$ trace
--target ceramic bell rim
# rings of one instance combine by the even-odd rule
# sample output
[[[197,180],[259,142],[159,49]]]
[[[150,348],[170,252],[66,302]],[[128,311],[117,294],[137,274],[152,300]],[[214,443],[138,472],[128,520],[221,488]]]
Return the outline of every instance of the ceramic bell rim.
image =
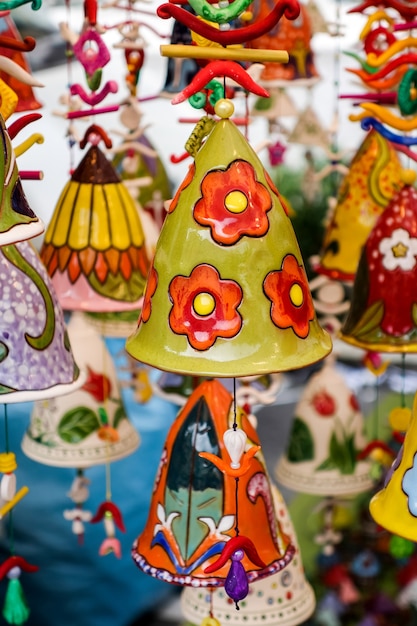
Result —
[[[93,145],[88,150],[62,191],[46,231],[41,251],[41,257],[49,273],[62,306],[66,310],[78,310],[90,312],[122,312],[140,309],[149,264],[139,212],[131,195],[110,162],[99,148]]]
[[[406,354],[417,352],[417,325],[415,313],[417,302],[416,278],[417,274],[417,190],[408,182],[395,196],[379,218],[368,238],[360,259],[352,294],[350,310],[340,332],[340,338],[345,342],[368,351]],[[415,179],[415,172],[409,172],[409,182]]]
[[[0,175],[3,179],[2,184],[2,207],[0,221],[0,246],[12,244],[33,238],[43,233],[45,228],[43,223],[35,214],[29,205],[23,189],[16,161],[14,150],[2,116],[0,114],[0,135],[2,142],[3,149],[1,150],[0,165]]]
[[[195,589],[191,587],[185,587],[181,594],[181,607],[183,615],[187,621],[198,626],[210,614],[222,624],[227,624],[231,626],[256,626],[260,624],[267,626],[296,626],[310,618],[314,611],[316,604],[315,594],[311,585],[305,577],[300,553],[292,524],[283,499],[276,486],[272,484],[275,509],[286,532],[291,536],[296,548],[296,552],[293,560],[284,570],[261,580],[253,582],[249,587],[249,595],[239,603],[239,612],[223,589]]]
[[[115,366],[102,338],[89,323],[85,315],[81,313],[73,313],[68,325],[68,332],[75,356],[86,373],[86,380],[84,385],[76,391],[64,397],[35,403],[32,412],[30,424],[23,438],[22,445],[23,452],[30,458],[41,463],[57,467],[69,467],[84,468],[99,464],[117,461],[131,454],[138,448],[140,441],[139,435],[129,420],[121,395]]]
[[[163,226],[148,279],[142,311],[137,330],[126,341],[126,350],[137,360],[162,370],[211,377],[251,376],[300,368],[320,360],[331,351],[331,339],[317,321],[297,240],[279,192],[257,156],[232,121],[223,118],[215,126],[195,156],[195,160],[172,202]],[[231,218],[234,210],[239,218]],[[226,201],[231,207],[223,210]]]
[[[404,442],[397,456],[385,477],[384,487],[372,497],[369,506],[371,516],[378,525],[392,533],[413,542],[417,542],[417,509],[416,505],[417,499],[416,482],[417,466],[416,441],[417,429],[417,393],[414,399],[411,420],[405,436]]]
[[[117,312],[97,313],[85,311],[90,325],[96,329],[102,336],[117,338],[126,338],[134,332],[137,324],[137,317],[140,312],[140,306],[138,311],[138,308],[128,312]],[[143,302],[143,298],[137,303],[141,306]]]
[[[223,442],[223,434],[232,426],[233,414],[229,413],[232,403],[232,396],[218,380],[210,380],[200,384],[190,397],[169,430],[155,481],[147,523],[132,547],[132,556],[137,566],[144,572],[168,583],[199,587],[223,587],[230,567],[229,561],[208,574],[205,568],[216,561],[229,541],[236,538],[235,525],[239,526],[239,536],[251,540],[265,566],[255,565],[246,554],[242,561],[249,583],[285,569],[294,557],[295,548],[275,514],[271,488],[263,457],[257,448],[251,451],[256,454],[238,480],[238,517],[236,513],[236,481],[226,470],[231,462]],[[259,445],[257,434],[244,411],[237,411],[238,426],[246,433],[248,450]],[[208,459],[199,456],[203,452],[214,454],[220,464],[225,463],[225,473]],[[263,533],[259,535],[259,528],[263,528]]]
[[[370,490],[373,485],[369,462],[365,460],[357,460],[357,456],[367,443],[364,428],[364,422],[356,396],[348,388],[343,376],[338,372],[332,357],[326,360],[321,370],[311,376],[294,411],[294,415],[287,448],[277,463],[275,475],[280,484],[293,491],[322,496],[350,496]]]
[[[83,385],[86,377],[75,362],[62,312],[46,271],[32,243],[24,241],[14,245],[0,247],[0,285],[2,296],[0,304],[1,329],[0,338],[0,382],[1,402],[5,404],[38,400],[67,394]]]
[[[404,184],[402,167],[397,153],[390,143],[373,129],[365,137],[350,163],[349,171],[343,179],[338,194],[336,205],[330,212],[319,257],[313,264],[314,272],[327,276],[332,279],[350,283],[354,281],[363,247],[372,229],[379,217],[389,204],[392,199]]]
[[[51,447],[42,443],[37,442],[29,431],[24,434],[21,445],[23,453],[29,458],[36,462],[49,466],[67,468],[85,469],[93,466],[121,460],[134,453],[140,445],[141,440],[139,434],[130,423],[126,421],[125,427],[118,430],[119,441],[111,443],[101,441],[96,437],[92,443],[84,446]],[[36,420],[43,407],[39,407],[38,412],[31,418]]]

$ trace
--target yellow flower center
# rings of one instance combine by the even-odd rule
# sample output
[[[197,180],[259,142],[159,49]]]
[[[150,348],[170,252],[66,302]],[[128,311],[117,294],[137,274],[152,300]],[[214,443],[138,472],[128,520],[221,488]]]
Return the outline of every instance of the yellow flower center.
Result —
[[[204,292],[200,292],[202,293],[197,294],[193,302],[193,307],[196,313],[201,316],[207,316],[211,314],[214,310],[216,305],[215,299],[210,293]]]
[[[289,294],[290,299],[293,305],[298,307],[302,305],[304,300],[303,296],[303,292],[301,287],[298,283],[294,283],[290,289]]]
[[[228,211],[236,214],[241,213],[245,211],[248,205],[248,201],[246,195],[242,191],[236,190],[227,194],[225,198],[225,205]]]

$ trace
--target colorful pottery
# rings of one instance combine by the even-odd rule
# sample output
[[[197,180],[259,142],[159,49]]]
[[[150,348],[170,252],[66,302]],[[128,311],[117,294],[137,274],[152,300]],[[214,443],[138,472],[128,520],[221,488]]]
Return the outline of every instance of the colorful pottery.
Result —
[[[127,340],[126,348],[134,358],[163,370],[205,376],[247,376],[299,368],[319,360],[331,352],[331,340],[317,322],[302,260],[295,234],[281,197],[265,168],[232,121],[222,118],[214,127],[204,144],[196,153],[195,160],[171,203],[157,246],[147,285],[143,307],[137,331]],[[231,101],[223,100],[217,110],[227,118],[234,109]]]
[[[59,199],[46,232],[41,252],[41,257],[47,268],[63,308],[69,310],[80,310],[93,312],[122,311],[138,309],[143,292],[148,266],[143,231],[137,209],[131,196],[111,164],[97,145],[92,145],[89,149],[64,188]]]
[[[28,401],[53,397],[68,393],[83,384],[84,379],[74,361],[62,312],[46,271],[34,247],[28,242],[23,242],[13,245],[0,247],[0,281],[2,297],[0,303],[1,330],[0,343],[0,383],[1,401],[4,403]]]
[[[260,81],[267,86],[278,86],[311,85],[318,81],[319,77],[314,62],[314,56],[311,46],[312,31],[308,9],[300,3],[300,13],[298,18],[294,20],[288,20],[285,16],[281,18],[278,25],[265,34],[247,43],[248,47],[258,49],[287,50],[289,55],[289,61],[285,64],[265,62]],[[253,6],[253,22],[260,21],[271,12],[274,3],[269,0],[263,0]]]
[[[2,180],[2,193],[0,207],[0,245],[6,245],[13,244],[19,241],[30,239],[41,234],[44,230],[44,225],[34,213],[30,207],[23,190],[16,161],[14,150],[3,119],[0,115],[0,135],[3,149],[0,152],[0,177]]]
[[[376,493],[372,498],[370,504],[370,512],[376,523],[394,534],[414,542],[417,541],[417,485],[416,476],[417,468],[416,461],[417,409],[417,395],[414,400],[412,418],[402,446],[397,457],[386,475],[383,489]]]
[[[397,154],[390,144],[375,131],[371,131],[365,138],[350,165],[349,172],[344,179],[340,188],[336,205],[332,212],[325,234],[319,262],[315,265],[315,270],[336,280],[353,281],[355,276],[361,253],[367,238],[380,215],[403,185],[402,170]]]
[[[181,596],[181,606],[182,612],[187,621],[199,626],[206,617],[211,614],[222,624],[227,624],[231,626],[256,626],[260,623],[264,626],[295,626],[302,623],[310,617],[315,607],[315,596],[311,586],[305,577],[301,558],[293,526],[287,510],[285,502],[277,488],[272,484],[272,490],[276,515],[285,533],[289,535],[296,549],[294,557],[284,570],[261,580],[252,583],[247,598],[238,605],[240,610],[236,611],[229,598],[223,589],[195,589],[191,587],[184,587]]]
[[[22,38],[10,13],[0,15],[0,30],[2,38],[7,39],[15,40],[16,46],[0,46],[0,56],[8,58],[29,73],[31,73],[30,65],[24,53],[25,43]],[[25,83],[17,77],[15,77],[4,71],[0,71],[0,78],[10,89],[14,91],[17,97],[17,102],[14,112],[31,111],[39,109],[43,105],[36,99],[31,85]],[[36,40],[31,47],[26,52],[33,50],[36,44]],[[26,36],[26,43],[28,39]]]
[[[367,442],[364,432],[364,422],[357,399],[347,386],[343,376],[339,373],[331,357],[324,364],[321,370],[310,378],[296,407],[286,453],[279,460],[276,470],[276,478],[283,485],[294,491],[325,496],[345,496],[367,491],[374,485],[370,475],[370,464],[366,461],[357,461],[357,455],[365,446]]]
[[[196,587],[224,587],[229,565],[223,565],[213,572],[205,572],[207,567],[217,561],[224,548],[236,539],[235,527],[239,527],[239,538],[252,541],[263,565],[256,565],[246,554],[241,561],[249,583],[282,570],[292,561],[294,547],[275,514],[272,492],[262,456],[258,450],[259,443],[257,434],[243,411],[238,411],[238,428],[245,432],[247,455],[255,445],[256,456],[252,456],[237,484],[234,476],[219,470],[217,464],[225,463],[230,467],[230,458],[222,438],[233,423],[232,396],[217,380],[205,381],[193,392],[169,431],[155,482],[147,523],[134,545],[132,554],[137,565],[146,573],[167,582]],[[216,465],[200,454],[211,453],[217,460]]]
[[[393,199],[375,225],[366,243],[359,265],[354,285],[350,311],[341,331],[341,338],[346,342],[369,351],[382,352],[417,352],[417,325],[415,312],[417,304],[416,281],[417,277],[417,191],[410,185],[406,185]]]
[[[61,467],[85,468],[98,464],[116,461],[134,452],[139,444],[139,435],[129,421],[121,398],[115,366],[102,338],[90,325],[82,313],[74,312],[68,325],[68,332],[77,362],[87,374],[84,385],[75,391],[62,397],[36,402],[32,412],[30,425],[23,439],[22,448],[27,456],[40,463]]]

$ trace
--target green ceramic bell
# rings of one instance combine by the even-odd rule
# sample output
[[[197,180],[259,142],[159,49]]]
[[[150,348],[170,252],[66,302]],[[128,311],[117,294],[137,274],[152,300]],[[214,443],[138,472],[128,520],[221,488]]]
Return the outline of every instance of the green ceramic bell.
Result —
[[[244,376],[301,368],[324,358],[331,351],[331,340],[317,321],[298,243],[284,204],[274,184],[257,156],[236,126],[229,118],[233,111],[232,102],[220,99],[215,108],[220,119],[214,126],[203,146],[196,151],[195,160],[171,203],[158,243],[148,278],[143,307],[137,330],[127,340],[126,349],[134,358],[163,370],[203,376]]]

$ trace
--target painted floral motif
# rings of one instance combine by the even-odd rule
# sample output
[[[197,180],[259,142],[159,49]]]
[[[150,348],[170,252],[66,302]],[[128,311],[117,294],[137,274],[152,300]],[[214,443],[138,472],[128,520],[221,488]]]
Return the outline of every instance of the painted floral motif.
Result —
[[[215,170],[206,174],[201,183],[202,196],[197,202],[194,208],[194,218],[201,226],[210,226],[213,239],[218,243],[226,245],[231,245],[237,242],[242,236],[260,237],[266,234],[270,225],[266,213],[272,208],[272,200],[269,192],[263,184],[256,180],[256,173],[252,165],[242,160],[236,160],[225,170]]]
[[[392,271],[398,268],[405,271],[412,270],[416,264],[417,246],[417,238],[411,238],[409,233],[401,227],[392,232],[391,236],[382,239],[379,245],[379,250],[383,257],[382,263],[385,269]]]
[[[334,415],[336,410],[336,406],[334,398],[326,390],[322,390],[314,394],[312,398],[311,402],[315,410],[319,416],[324,417],[329,417]]]
[[[183,191],[192,181],[194,177],[195,169],[195,165],[196,164],[192,163],[189,168],[187,173],[181,184],[177,190],[170,204],[168,209],[168,213],[172,213],[175,209],[178,203],[180,195]]]
[[[148,278],[143,304],[141,315],[141,322],[147,322],[151,314],[152,310],[152,306],[151,302],[152,298],[155,293],[158,283],[158,276],[157,272],[152,265]]]
[[[209,264],[202,264],[194,268],[190,276],[176,276],[171,282],[169,288],[169,294],[173,304],[169,317],[169,321],[172,331],[181,335],[186,335],[191,346],[197,350],[206,350],[214,344],[217,338],[230,338],[236,336],[242,325],[242,319],[237,309],[242,299],[242,289],[234,280],[221,279],[216,269]]]
[[[415,517],[417,517],[417,485],[416,481],[417,471],[417,462],[416,455],[414,455],[413,462],[413,466],[406,471],[403,478],[402,482],[402,486],[403,490],[408,498],[408,508],[411,514]]]
[[[304,339],[309,335],[309,324],[314,318],[314,309],[304,269],[292,254],[288,254],[284,259],[281,270],[269,272],[264,281],[264,289],[265,293],[272,303],[271,316],[273,323],[278,327],[283,329],[292,328],[295,334]]]
[[[91,394],[98,403],[102,403],[108,399],[111,393],[111,382],[109,378],[104,374],[99,372],[95,372],[91,367],[87,365],[87,379],[82,388],[85,391]]]

